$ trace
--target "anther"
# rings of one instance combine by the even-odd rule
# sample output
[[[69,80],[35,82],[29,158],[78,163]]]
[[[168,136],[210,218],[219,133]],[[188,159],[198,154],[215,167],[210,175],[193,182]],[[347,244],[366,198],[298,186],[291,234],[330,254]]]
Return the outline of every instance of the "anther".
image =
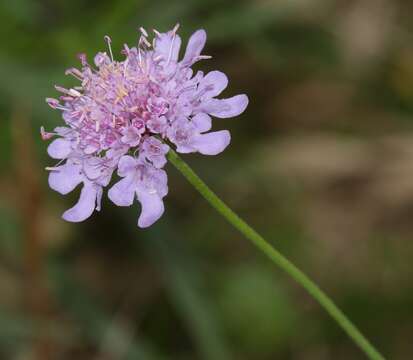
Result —
[[[139,30],[143,35],[143,36],[148,37],[148,34],[146,30],[142,27],[140,27]]]
[[[145,44],[143,45],[146,45],[149,49],[151,46],[151,45],[147,39],[145,38],[147,37],[141,36],[139,40],[139,45]]]
[[[59,171],[58,167],[45,167],[45,170],[50,171]]]
[[[70,68],[65,71],[65,75],[71,75],[78,79],[82,81],[83,79],[83,75],[78,69],[74,68]]]
[[[81,62],[82,66],[89,66],[87,62],[87,57],[85,53],[79,53],[77,56],[78,58]]]
[[[51,108],[56,109],[57,109],[57,108],[60,104],[59,100],[52,98],[46,98],[46,102]]]
[[[80,97],[83,95],[80,92],[72,88],[69,90],[69,94],[76,97]]]
[[[54,135],[57,135],[54,133],[46,132],[43,126],[41,126],[40,131],[41,136],[42,140],[47,140],[51,139]]]
[[[173,29],[172,31],[175,35],[178,30],[180,26],[180,25],[178,22]]]

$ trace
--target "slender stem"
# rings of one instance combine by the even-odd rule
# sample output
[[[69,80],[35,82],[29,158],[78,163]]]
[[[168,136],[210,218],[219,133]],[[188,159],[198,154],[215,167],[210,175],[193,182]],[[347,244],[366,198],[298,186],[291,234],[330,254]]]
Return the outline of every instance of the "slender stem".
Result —
[[[311,296],[318,301],[321,305],[358,346],[362,349],[369,359],[376,360],[384,360],[384,358],[350,320],[320,288],[306,275],[285,257],[227,206],[199,177],[171,148],[168,154],[168,159],[213,207],[260,250],[288,274],[297,282],[306,289]]]

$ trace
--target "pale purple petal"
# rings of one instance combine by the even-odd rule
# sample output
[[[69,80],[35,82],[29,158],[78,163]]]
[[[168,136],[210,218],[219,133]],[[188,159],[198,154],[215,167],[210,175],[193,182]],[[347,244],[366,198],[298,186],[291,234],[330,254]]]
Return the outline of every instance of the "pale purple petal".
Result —
[[[96,152],[99,148],[100,147],[96,144],[89,144],[85,147],[84,152],[85,154],[90,155]]]
[[[137,196],[138,194],[138,199],[141,204],[141,213],[138,220],[138,227],[145,228],[151,226],[155,222],[161,217],[164,211],[164,205],[162,200],[157,193],[151,194],[144,191],[138,191]]]
[[[80,165],[65,164],[56,168],[50,172],[49,177],[49,187],[65,196],[76,188],[83,180],[83,176],[80,171],[81,171]]]
[[[164,132],[166,129],[168,124],[165,116],[161,116],[159,117],[155,117],[150,120],[146,123],[146,125],[151,132],[156,133],[164,133]]]
[[[201,154],[208,155],[216,155],[224,150],[229,144],[231,139],[229,131],[225,130],[221,130],[223,131],[212,132],[200,135],[195,138],[192,144],[194,148],[196,148]]]
[[[59,138],[55,140],[48,146],[47,152],[48,151],[49,156],[55,159],[63,159],[68,157],[68,156],[71,152],[72,151],[71,142],[67,140],[62,138]]]
[[[193,33],[190,38],[187,45],[184,57],[182,61],[183,64],[188,64],[188,65],[192,64],[201,53],[205,45],[206,41],[206,34],[205,30],[201,29]]]
[[[248,104],[248,97],[243,94],[241,95],[237,95],[233,97],[225,99],[211,99],[207,101],[201,105],[201,109],[206,112],[213,116],[220,118],[227,118],[234,117],[242,113],[246,108]]]
[[[176,150],[179,154],[180,153],[184,154],[193,153],[197,151],[194,147],[186,145],[177,145]]]
[[[89,180],[95,180],[102,176],[102,171],[104,168],[102,159],[98,157],[92,157],[85,159],[83,163],[83,171],[86,176]]]
[[[78,203],[73,207],[65,212],[62,216],[64,220],[71,222],[80,222],[85,220],[91,216],[96,207],[96,203],[98,191],[97,187],[94,185],[89,183],[85,183],[84,187],[82,189]]]
[[[201,80],[199,84],[198,89],[202,95],[203,98],[208,99],[212,98],[219,95],[228,85],[228,80],[227,76],[223,73],[219,71],[211,71]]]
[[[118,175],[124,177],[133,172],[136,170],[137,160],[131,156],[127,155],[121,157],[118,164]]]
[[[163,143],[159,140],[152,136],[148,136],[144,141],[140,149],[141,151],[141,156],[149,161],[153,166],[157,168],[161,168],[165,165],[167,161],[165,156],[169,150],[169,146]]]
[[[131,175],[126,177],[122,179],[114,185],[112,187],[109,191],[108,194],[109,199],[114,203],[119,206],[129,206],[133,204],[134,199],[135,195],[136,183],[135,176]]]
[[[121,141],[125,144],[130,145],[128,146],[134,147],[138,145],[141,139],[141,133],[138,129],[133,126],[129,126],[129,127],[124,129],[122,132],[123,137],[122,135]]]
[[[163,60],[166,61],[169,59],[175,61],[177,61],[181,44],[181,40],[179,36],[171,31],[167,33],[162,33],[156,38],[155,49],[157,56],[162,56]]]
[[[198,113],[192,118],[192,122],[195,126],[197,130],[201,133],[205,132],[210,130],[212,125],[210,116],[204,113]]]

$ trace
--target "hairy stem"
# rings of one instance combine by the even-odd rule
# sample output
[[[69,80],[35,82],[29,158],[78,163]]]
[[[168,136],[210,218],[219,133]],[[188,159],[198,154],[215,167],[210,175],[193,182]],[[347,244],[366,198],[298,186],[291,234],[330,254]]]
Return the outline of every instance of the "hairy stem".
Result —
[[[238,230],[272,261],[292,277],[298,283],[305,288],[312,297],[319,302],[319,303],[358,346],[362,349],[369,359],[378,360],[384,360],[384,358],[360,331],[323,291],[306,275],[276,249],[233,211],[210,189],[188,165],[171,149],[168,154],[168,159],[215,209],[230,223]]]

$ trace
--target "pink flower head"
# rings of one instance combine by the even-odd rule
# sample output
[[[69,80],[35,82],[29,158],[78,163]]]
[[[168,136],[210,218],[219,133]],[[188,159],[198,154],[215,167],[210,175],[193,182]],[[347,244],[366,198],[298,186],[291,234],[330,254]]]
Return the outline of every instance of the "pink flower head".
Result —
[[[246,109],[248,102],[247,95],[239,95],[226,99],[215,98],[227,87],[228,79],[222,72],[212,71],[205,75],[200,71],[195,74],[190,67],[198,61],[210,57],[201,54],[206,41],[205,30],[198,30],[190,37],[183,59],[179,60],[181,41],[176,28],[163,34],[154,30],[155,35],[151,44],[145,30],[141,28],[141,36],[137,46],[130,48],[125,44],[122,52],[126,57],[121,61],[113,60],[110,37],[104,37],[109,47],[109,54],[100,51],[94,58],[94,66],[88,63],[86,55],[80,54],[81,69],[72,68],[65,71],[80,81],[80,85],[69,89],[56,86],[61,95],[59,99],[47,98],[46,102],[53,108],[61,111],[65,126],[56,128],[53,132],[46,132],[42,127],[41,132],[43,140],[58,136],[48,147],[49,156],[60,161],[56,166],[50,167],[49,184],[52,189],[64,194],[71,192],[79,185],[83,186],[78,203],[62,215],[65,220],[76,222],[86,220],[95,210],[99,210],[104,187],[108,186],[115,172],[122,178],[107,192],[110,200],[119,206],[130,206],[136,198],[141,204],[141,213],[138,220],[138,227],[148,227],[160,218],[164,211],[163,198],[168,193],[167,176],[164,170],[169,145],[175,145],[178,152],[184,153],[197,152],[207,155],[215,155],[223,151],[230,143],[230,133],[226,130],[211,132],[211,117],[226,118],[237,116]]]

